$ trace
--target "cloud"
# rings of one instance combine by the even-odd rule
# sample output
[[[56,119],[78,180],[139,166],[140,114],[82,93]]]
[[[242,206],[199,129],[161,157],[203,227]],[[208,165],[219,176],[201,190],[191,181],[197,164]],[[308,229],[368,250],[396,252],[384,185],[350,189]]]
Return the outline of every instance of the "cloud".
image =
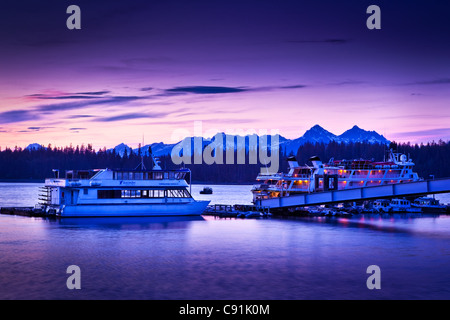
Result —
[[[47,112],[85,108],[97,105],[102,105],[106,104],[115,105],[122,105],[132,101],[136,101],[136,100],[148,98],[149,97],[129,96],[113,96],[111,97],[106,97],[95,99],[90,99],[79,101],[59,103],[51,104],[39,105],[35,107],[35,110]]]
[[[81,95],[60,96],[40,96],[34,95],[33,98],[45,100],[47,99],[49,100],[53,99],[57,100],[72,99],[95,99],[99,98],[97,96]]]
[[[435,85],[446,84],[450,84],[450,78],[437,78],[439,79],[427,80],[423,81],[419,81],[407,83],[404,85]]]
[[[10,111],[2,112],[0,114],[0,123],[9,123],[20,122],[30,120],[34,120],[40,117],[38,116],[28,110],[14,110]]]
[[[73,131],[74,130],[85,130],[88,128],[69,128],[69,130]]]
[[[98,105],[110,105],[114,106],[123,105],[138,100],[151,98],[147,96],[144,97],[140,96],[109,96],[101,97],[102,92],[93,92],[100,96],[95,99],[91,98],[86,99],[86,98],[76,101],[37,105],[27,110],[23,109],[0,112],[0,123],[10,123],[21,122],[31,120],[39,120],[43,114],[49,114],[62,111],[87,108]],[[95,116],[84,114],[74,115],[67,117],[72,119],[81,118],[89,118]],[[63,96],[54,95],[51,99],[59,99]],[[30,96],[42,98],[41,94],[35,94]],[[32,127],[35,128],[29,130],[38,130],[37,127]],[[43,99],[49,98],[48,96]]]
[[[290,86],[286,86],[278,87],[281,89],[293,89],[304,88],[307,86],[305,85],[294,85]]]
[[[103,95],[111,92],[109,91],[108,91],[104,90],[106,91],[102,91],[86,92],[81,92],[75,94],[86,95]]]
[[[185,86],[183,87],[176,87],[171,89],[167,89],[166,92],[184,93],[203,94],[213,94],[232,93],[248,91],[248,89],[247,88],[239,87],[234,87],[212,86]]]
[[[39,131],[50,128],[55,128],[53,127],[40,127],[35,126],[31,127],[28,127],[28,130]]]
[[[86,118],[91,118],[96,116],[92,115],[80,114],[82,115],[72,115],[66,118],[71,119]]]
[[[125,113],[127,114],[123,114],[115,116],[105,117],[100,117],[92,120],[95,121],[107,122],[120,121],[133,119],[146,118],[159,118],[167,116],[168,113]]]
[[[303,43],[310,44],[344,44],[350,42],[350,40],[348,39],[330,38],[332,39],[328,39],[310,40],[288,40],[285,42],[290,43],[296,43],[305,44]]]
[[[178,94],[182,93],[203,94],[222,94],[246,92],[255,91],[267,91],[279,89],[297,89],[306,87],[306,85],[296,84],[298,85],[284,86],[278,86],[256,87],[235,87],[213,86],[189,86],[177,87],[169,89],[165,89],[167,93],[178,93]]]
[[[105,94],[109,93],[111,91],[94,91],[90,92],[85,92],[71,93],[59,92],[43,93],[39,93],[27,95],[25,96],[26,98],[46,100],[47,99],[53,99],[57,100],[64,99],[96,99]]]
[[[446,137],[450,137],[450,128],[436,128],[438,129],[421,130],[417,131],[403,132],[396,133],[395,135],[399,137],[422,136],[420,137],[438,137],[436,138],[442,137],[442,138]]]

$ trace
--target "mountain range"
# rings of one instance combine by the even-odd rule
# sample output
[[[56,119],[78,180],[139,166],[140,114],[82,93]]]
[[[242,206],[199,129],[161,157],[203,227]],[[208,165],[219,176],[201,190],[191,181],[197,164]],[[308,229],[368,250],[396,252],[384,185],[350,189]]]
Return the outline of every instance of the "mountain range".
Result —
[[[300,146],[308,142],[313,144],[318,143],[323,143],[327,144],[333,141],[340,143],[363,142],[386,144],[391,143],[383,136],[374,131],[369,131],[362,129],[355,125],[350,129],[340,135],[336,135],[330,132],[318,125],[315,125],[305,132],[301,137],[294,139],[288,139],[278,134],[278,144],[286,155],[291,153],[295,154]],[[140,148],[143,154],[147,154],[150,147],[154,156],[170,155],[173,147],[179,143],[169,144],[161,142],[146,145]],[[221,133],[228,137],[226,141],[235,141],[234,146],[234,150],[245,147],[247,152],[252,146],[249,141],[257,141],[257,145],[252,147],[257,149],[261,137],[250,135],[243,137],[241,136],[232,136]],[[112,151],[113,149],[122,156],[126,150],[128,155],[131,152],[138,153],[138,148],[133,149],[123,142],[115,147],[107,150]],[[212,138],[202,138],[202,149],[212,141]],[[188,137],[184,139],[190,139],[192,150],[195,146],[194,137]],[[236,141],[241,141],[246,144],[240,144]],[[270,141],[270,135],[266,138]],[[241,140],[237,140],[237,137],[240,137]]]
[[[318,125],[314,125],[300,137],[295,139],[289,139],[277,134],[278,144],[286,155],[295,154],[300,146],[308,142],[313,144],[318,143],[323,143],[327,144],[333,141],[340,143],[363,142],[386,144],[391,143],[383,136],[374,131],[369,131],[362,129],[355,125],[350,129],[340,135],[336,135],[330,132]],[[266,137],[269,142],[271,141],[271,136],[262,136],[260,137],[255,134],[244,136],[221,134],[225,136],[223,141],[233,141],[233,145],[234,151],[245,147],[246,152],[252,149],[258,148],[260,139]],[[141,154],[148,154],[150,147],[154,156],[170,155],[173,147],[179,143],[170,144],[166,144],[162,142],[157,142],[141,147]],[[193,142],[201,140],[194,137],[188,137],[181,141],[190,139],[191,151],[194,152],[194,148],[198,148],[197,152],[201,153],[204,147],[212,142],[215,138],[201,138],[202,144]],[[138,148],[132,148],[124,143],[122,143],[106,151],[111,151],[114,149],[117,154],[123,157],[126,149],[127,155],[131,152],[138,153]],[[35,150],[41,148],[46,148],[36,143],[27,146],[26,149],[31,150]],[[256,145],[252,142],[256,141]]]

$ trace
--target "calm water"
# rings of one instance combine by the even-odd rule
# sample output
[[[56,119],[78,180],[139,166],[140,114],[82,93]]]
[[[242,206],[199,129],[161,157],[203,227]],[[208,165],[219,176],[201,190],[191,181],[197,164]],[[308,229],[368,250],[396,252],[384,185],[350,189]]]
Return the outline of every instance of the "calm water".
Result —
[[[272,299],[450,299],[450,216],[429,215],[384,219],[377,216],[354,217],[350,219],[323,218],[242,220],[207,217],[191,219],[147,218],[60,219],[56,220],[0,215],[0,299]],[[0,183],[0,206],[32,206],[36,201],[38,184]],[[250,203],[250,186],[213,186],[214,195],[198,195],[203,186],[193,186],[193,195],[198,199],[210,199],[215,203]],[[381,290],[369,290],[365,284],[369,275],[365,272],[369,265],[378,265],[381,270]],[[81,270],[81,290],[69,290],[66,286],[68,265],[78,265]],[[450,195],[440,195],[441,202],[450,203]]]

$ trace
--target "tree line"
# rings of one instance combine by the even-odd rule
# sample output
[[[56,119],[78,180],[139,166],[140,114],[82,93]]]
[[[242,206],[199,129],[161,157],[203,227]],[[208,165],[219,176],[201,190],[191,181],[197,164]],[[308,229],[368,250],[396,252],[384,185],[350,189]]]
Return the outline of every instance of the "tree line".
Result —
[[[17,147],[0,150],[0,180],[28,180],[41,181],[53,175],[52,169],[59,169],[63,177],[65,170],[97,169],[104,168],[132,170],[140,168],[141,159],[147,169],[151,169],[153,165],[152,157],[148,154],[142,155],[138,153],[126,153],[122,156],[115,152],[115,150],[110,151],[105,148],[96,151],[91,144],[84,146],[49,147],[29,150]],[[287,158],[292,155],[296,156],[299,165],[310,165],[309,158],[313,156],[319,156],[326,164],[331,158],[348,160],[362,159],[382,161],[390,148],[412,158],[415,165],[414,171],[424,178],[429,178],[432,174],[435,178],[450,177],[450,167],[445,160],[450,158],[450,141],[431,142],[426,144],[397,143],[393,142],[389,146],[381,144],[373,144],[366,142],[339,143],[334,141],[327,144],[321,143],[307,143],[299,147],[297,154],[286,154],[281,147],[279,154],[279,172],[288,172]],[[204,183],[253,183],[260,170],[264,171],[264,165],[259,164],[250,164],[248,160],[243,164],[226,164],[225,158],[222,164],[185,164],[184,166],[192,171],[192,181]],[[174,165],[169,155],[159,157],[162,169],[177,169],[182,165]]]

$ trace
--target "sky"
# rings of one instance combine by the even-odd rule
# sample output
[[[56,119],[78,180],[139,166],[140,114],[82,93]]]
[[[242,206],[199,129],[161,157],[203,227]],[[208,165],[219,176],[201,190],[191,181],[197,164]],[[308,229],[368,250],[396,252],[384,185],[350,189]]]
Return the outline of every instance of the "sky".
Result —
[[[355,125],[366,130],[374,130],[392,141],[417,143],[450,139],[450,30],[448,1],[283,0],[226,0],[157,0],[135,1],[74,0],[24,1],[3,2],[0,17],[0,147],[26,147],[29,143],[57,146],[92,144],[95,149],[113,147],[123,142],[131,146],[156,142],[174,143],[180,140],[176,134],[180,129],[193,137],[195,124],[201,122],[202,136],[212,132],[275,131],[287,138],[296,139],[317,123],[337,136]],[[81,11],[81,29],[68,30],[66,7],[77,4]],[[379,5],[381,13],[381,29],[369,30],[365,24],[370,15],[366,11],[371,4]]]

